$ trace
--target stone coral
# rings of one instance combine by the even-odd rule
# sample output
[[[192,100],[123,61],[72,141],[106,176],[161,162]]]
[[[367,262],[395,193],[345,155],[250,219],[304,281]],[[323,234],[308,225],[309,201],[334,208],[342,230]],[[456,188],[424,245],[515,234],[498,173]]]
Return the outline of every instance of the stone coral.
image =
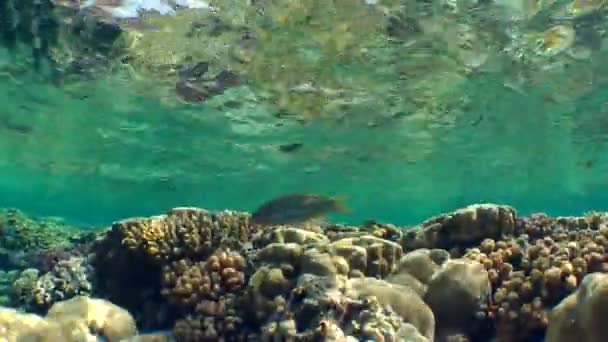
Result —
[[[552,219],[544,215],[536,215],[527,220],[521,220],[518,224],[516,235],[497,240],[489,239],[482,241],[479,247],[470,249],[465,255],[484,264],[493,287],[493,300],[484,311],[479,313],[479,318],[492,320],[496,326],[498,336],[505,339],[529,339],[535,336],[542,336],[547,328],[549,310],[576,289],[587,273],[608,270],[605,250],[608,246],[608,230],[605,226],[591,225],[584,218],[562,218]]]
[[[432,275],[427,284],[427,288],[423,298],[432,311],[437,322],[436,332],[439,341],[456,333],[466,333],[466,329],[475,322],[477,312],[487,302],[491,295],[491,287],[487,272],[481,263],[464,258],[448,260]]]
[[[31,334],[31,331],[41,329],[48,330],[48,324],[44,319],[44,318],[34,314],[28,314],[20,312],[14,309],[4,308],[0,308],[0,338],[5,341],[16,342],[26,334]]]
[[[180,259],[184,257],[206,257],[221,245],[230,246],[237,248],[239,244],[250,241],[252,230],[248,223],[248,216],[241,213],[226,211],[216,213],[194,208],[174,208],[166,215],[143,219],[131,219],[115,223],[112,229],[118,231],[122,243],[131,251],[142,254],[156,261],[163,262]]]
[[[170,302],[186,312],[195,312],[196,314],[184,318],[177,321],[174,327],[174,335],[178,341],[216,341],[221,338],[235,338],[243,335],[243,326],[242,310],[239,310],[238,295],[244,289],[246,282],[247,263],[245,259],[240,253],[232,251],[226,251],[219,249],[204,261],[194,262],[187,260],[176,261],[164,267],[162,283],[164,288],[162,293],[168,298]]]
[[[195,311],[209,315],[222,315],[223,309],[224,296],[235,293],[243,289],[246,284],[245,274],[247,266],[245,258],[237,252],[231,251],[218,250],[205,261],[195,262],[185,259],[174,262],[164,267],[162,281],[163,293],[172,304],[187,309],[195,309]]]
[[[245,341],[248,334],[242,327],[243,319],[233,312],[228,315],[228,310],[224,317],[220,319],[216,317],[201,315],[190,316],[177,320],[173,329],[173,334],[177,342],[205,342],[218,341],[223,339],[233,341]]]
[[[215,250],[222,249],[245,253],[255,229],[248,224],[248,214],[229,211],[213,212],[196,208],[174,208],[164,215],[147,218],[134,218],[117,222],[112,227],[94,246],[95,255],[93,262],[100,280],[100,288],[114,300],[132,311],[138,320],[150,317],[145,311],[164,312],[152,321],[139,323],[151,327],[165,326],[174,319],[170,309],[166,308],[167,297],[161,295],[162,288],[161,279],[166,278],[167,273],[163,274],[163,269],[172,263],[177,267],[183,262],[195,264],[206,261]],[[146,311],[143,304],[152,309]],[[173,289],[179,291],[183,289]]]

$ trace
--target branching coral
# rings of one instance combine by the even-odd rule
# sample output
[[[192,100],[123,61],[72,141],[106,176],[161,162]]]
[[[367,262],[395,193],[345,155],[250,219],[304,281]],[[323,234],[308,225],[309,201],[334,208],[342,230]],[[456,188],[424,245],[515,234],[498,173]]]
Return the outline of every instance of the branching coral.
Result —
[[[197,312],[209,312],[213,315],[219,315],[224,309],[226,301],[246,283],[245,269],[247,265],[245,251],[255,231],[248,223],[248,214],[228,211],[215,212],[194,208],[176,208],[161,216],[146,218],[135,218],[117,222],[96,245],[94,263],[103,289],[115,301],[132,310],[138,319],[148,316],[144,314],[144,302],[148,307],[163,308],[165,303],[170,302],[174,307],[153,322],[139,322],[148,326],[158,327],[170,324],[174,314],[197,308]]]
[[[608,259],[605,252],[608,247],[608,228],[598,225],[596,220],[591,226],[587,220],[580,218],[564,218],[552,219],[542,215],[537,215],[528,220],[520,222],[518,230],[522,232],[518,237],[496,240],[486,239],[479,246],[468,251],[466,257],[480,261],[488,271],[490,280],[493,286],[493,301],[484,312],[479,313],[480,318],[488,318],[495,321],[499,336],[505,339],[527,339],[544,334],[548,324],[548,310],[576,289],[585,275],[592,272],[608,272]]]
[[[174,306],[185,312],[197,313],[193,316],[189,316],[179,320],[174,327],[174,332],[178,341],[217,341],[220,337],[239,336],[242,332],[242,326],[243,320],[239,306],[239,296],[246,284],[246,272],[247,264],[245,259],[239,252],[218,250],[205,261],[196,262],[186,259],[174,262],[164,267],[162,282],[164,288],[162,292]]]
[[[246,260],[238,252],[218,250],[205,261],[195,262],[185,259],[174,262],[164,267],[162,279],[163,293],[173,305],[186,309],[194,308],[198,312],[210,315],[222,315],[223,309],[224,296],[235,293],[242,289],[245,285]]]
[[[211,212],[194,208],[177,208],[172,210],[166,215],[143,219],[134,219],[118,222],[113,227],[119,234],[122,243],[131,251],[142,254],[158,262],[164,262],[188,257],[192,258],[209,256],[219,245],[224,246],[238,248],[240,244],[246,242],[251,238],[252,230],[248,223],[248,215],[229,211],[217,212]]]

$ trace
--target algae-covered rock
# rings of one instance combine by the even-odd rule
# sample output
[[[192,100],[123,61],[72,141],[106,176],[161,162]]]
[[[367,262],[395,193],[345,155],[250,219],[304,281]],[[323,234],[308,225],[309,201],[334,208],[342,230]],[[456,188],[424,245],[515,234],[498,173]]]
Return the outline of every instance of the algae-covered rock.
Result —
[[[27,251],[44,250],[63,245],[68,245],[84,232],[82,229],[67,224],[59,219],[45,218],[41,218],[35,219],[16,209],[4,209],[0,211],[0,246],[5,249],[13,251]]]
[[[434,217],[413,228],[404,235],[401,241],[404,250],[408,251],[419,248],[440,248],[449,250],[455,248],[466,247],[479,242],[485,238],[497,238],[514,233],[516,212],[512,207],[492,204],[476,204],[445,214]]]

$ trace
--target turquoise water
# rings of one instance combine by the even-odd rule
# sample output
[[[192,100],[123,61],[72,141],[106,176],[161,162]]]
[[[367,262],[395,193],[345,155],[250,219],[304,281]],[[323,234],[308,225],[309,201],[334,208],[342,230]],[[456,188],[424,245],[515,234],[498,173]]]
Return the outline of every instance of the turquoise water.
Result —
[[[91,224],[105,224],[124,217],[157,214],[176,206],[196,206],[214,209],[252,210],[267,199],[289,192],[310,192],[347,196],[352,215],[332,217],[338,221],[359,222],[368,218],[410,225],[435,214],[482,201],[510,204],[524,214],[541,211],[554,215],[580,214],[590,210],[605,210],[608,194],[606,139],[608,130],[607,111],[605,52],[598,47],[587,61],[568,59],[568,66],[544,70],[544,62],[528,68],[526,84],[512,85],[523,70],[501,60],[472,73],[463,73],[454,61],[423,71],[419,65],[407,67],[418,54],[433,54],[419,47],[404,51],[407,42],[380,40],[374,35],[364,47],[370,56],[349,61],[346,51],[330,62],[314,62],[318,75],[333,75],[331,79],[318,83],[348,92],[347,106],[336,108],[329,99],[318,106],[286,105],[290,115],[277,115],[280,98],[269,95],[275,89],[249,69],[251,79],[203,103],[184,103],[168,92],[152,93],[143,90],[161,85],[153,82],[141,87],[142,68],[116,67],[92,79],[58,85],[32,69],[28,50],[3,50],[0,66],[0,156],[0,207],[17,207],[33,215],[60,216],[69,221]],[[298,108],[327,110],[327,117],[301,120]],[[289,39],[308,44],[305,27]],[[292,152],[281,151],[280,145],[299,143],[302,147]],[[486,41],[494,56],[505,54]],[[263,56],[274,52],[271,48],[255,52]],[[276,59],[286,61],[283,56],[276,49]],[[305,97],[305,104],[316,103]]]

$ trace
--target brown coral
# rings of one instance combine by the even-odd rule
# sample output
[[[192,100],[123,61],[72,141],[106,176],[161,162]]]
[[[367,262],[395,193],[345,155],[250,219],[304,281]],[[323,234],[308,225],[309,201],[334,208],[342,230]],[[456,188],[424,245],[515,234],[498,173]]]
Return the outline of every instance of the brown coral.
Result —
[[[439,304],[446,286],[439,282],[438,271],[448,269],[450,255],[476,260],[469,273],[479,276],[479,283],[492,283],[491,300],[485,301],[486,291],[476,291],[467,297],[461,296],[474,288],[463,282],[456,293],[448,295],[461,302],[468,298],[472,308],[462,317],[453,315],[452,308],[463,308],[464,304],[452,304],[441,313],[437,305],[431,305],[440,321],[448,322],[446,317],[458,318],[455,324],[445,324],[445,337],[454,340],[483,338],[498,332],[498,340],[531,340],[544,333],[547,325],[547,311],[579,286],[582,278],[590,272],[608,270],[605,250],[608,246],[608,233],[605,216],[592,215],[584,218],[550,218],[542,214],[520,219],[510,206],[476,205],[434,218],[411,230],[400,232],[394,226],[370,223],[358,228],[330,225],[301,228],[286,226],[271,227],[256,235],[248,224],[248,215],[226,211],[213,213],[201,209],[179,208],[159,217],[127,220],[115,224],[96,255],[105,258],[104,270],[117,266],[113,274],[127,274],[138,284],[124,283],[115,290],[136,287],[140,293],[156,293],[158,302],[171,304],[172,312],[180,317],[173,327],[177,341],[234,340],[245,340],[251,332],[274,338],[310,338],[310,329],[324,322],[357,320],[357,325],[343,331],[348,335],[369,337],[379,335],[372,328],[367,335],[360,330],[366,316],[355,316],[358,301],[364,303],[372,297],[365,295],[357,298],[347,291],[346,282],[368,284],[376,277],[394,288],[407,288],[416,299],[420,296],[429,300],[436,291]],[[399,302],[391,299],[387,302],[406,323],[410,317],[395,304]],[[423,246],[429,249],[413,251],[402,258],[403,251]],[[122,263],[129,264],[135,273],[123,272]],[[395,296],[403,296],[405,290],[395,290]],[[446,276],[446,283],[458,282]],[[417,327],[428,337],[427,329]],[[317,333],[328,331],[321,326]]]
[[[196,308],[196,311],[210,315],[220,315],[224,312],[222,297],[226,294],[236,293],[244,287],[245,281],[246,260],[238,252],[218,250],[204,262],[194,262],[189,259],[183,259],[164,266],[162,278],[163,295],[167,297],[171,303],[185,309]]]
[[[243,320],[239,315],[232,313],[221,318],[211,316],[201,315],[189,316],[178,320],[175,324],[173,330],[174,337],[177,342],[195,342],[218,341],[222,340],[227,341],[245,341],[247,334],[242,328]]]
[[[224,244],[236,245],[240,242],[247,242],[253,229],[249,226],[247,214],[226,211],[218,212],[210,212],[202,209],[192,208],[174,208],[166,215],[143,219],[135,219],[125,220],[114,224],[113,229],[120,231],[122,236],[121,241],[129,250],[144,254],[153,259],[159,261],[175,260],[184,257],[206,256],[213,252],[219,245]]]
[[[246,285],[246,272],[247,264],[245,259],[240,253],[233,251],[216,250],[205,262],[194,262],[188,259],[180,260],[164,266],[162,280],[163,288],[162,293],[170,302],[185,312],[192,312],[197,313],[177,321],[174,327],[174,331],[177,341],[216,341],[221,337],[236,336],[240,334],[243,319],[239,311],[239,293]]]
[[[520,235],[516,238],[497,240],[485,239],[478,247],[469,250],[466,256],[482,263],[488,271],[489,278],[493,286],[493,302],[480,317],[495,320],[498,336],[505,340],[527,340],[536,335],[543,335],[548,325],[548,310],[574,291],[587,273],[599,271],[604,272],[608,270],[607,256],[605,250],[608,246],[608,228],[591,229],[599,226],[598,220],[594,218],[591,225],[587,220],[579,218],[562,218],[552,219],[544,215],[533,215],[530,220],[523,222]]]
[[[225,211],[214,212],[196,208],[174,208],[164,215],[146,218],[134,218],[116,222],[112,227],[94,246],[95,256],[93,263],[98,274],[101,290],[109,294],[111,299],[135,313],[136,317],[144,317],[144,305],[163,308],[166,297],[160,296],[163,267],[183,259],[190,260],[194,263],[205,260],[218,248],[227,248],[237,251],[245,251],[255,231],[248,223],[248,213]],[[146,326],[156,326],[169,323],[170,315],[163,314],[160,323],[157,318],[152,322],[138,322]]]

